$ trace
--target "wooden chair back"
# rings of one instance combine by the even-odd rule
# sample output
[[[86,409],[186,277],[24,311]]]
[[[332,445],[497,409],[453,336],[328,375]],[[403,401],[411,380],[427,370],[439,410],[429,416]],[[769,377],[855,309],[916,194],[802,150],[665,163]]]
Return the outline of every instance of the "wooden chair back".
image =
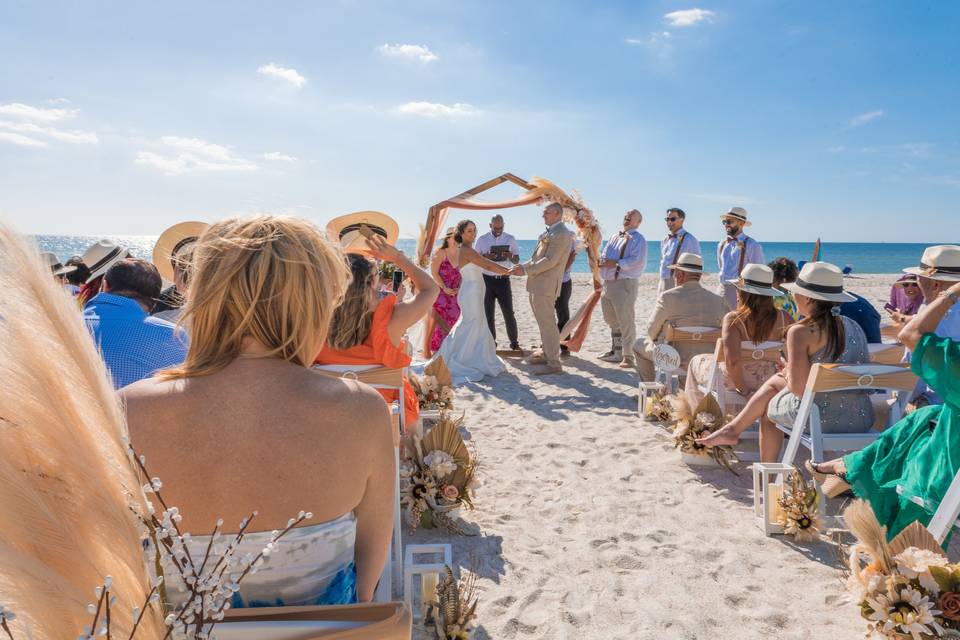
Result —
[[[906,352],[906,348],[903,344],[883,343],[878,344],[868,344],[871,362],[880,364],[897,365],[902,363]]]
[[[818,393],[843,390],[858,390],[881,389],[903,391],[912,391],[916,386],[917,378],[907,365],[869,364],[850,365],[817,363],[812,366],[806,385],[807,392]]]
[[[708,343],[713,343],[721,338],[721,329],[716,327],[676,327],[668,325],[665,331],[665,341],[669,344],[674,344],[683,342],[699,344]]]

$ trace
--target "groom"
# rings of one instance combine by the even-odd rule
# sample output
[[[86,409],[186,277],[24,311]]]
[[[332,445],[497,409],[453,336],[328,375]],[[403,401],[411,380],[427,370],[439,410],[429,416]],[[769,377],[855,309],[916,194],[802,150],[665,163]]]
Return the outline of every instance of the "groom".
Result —
[[[563,210],[559,204],[551,203],[545,207],[542,214],[547,230],[539,238],[538,244],[530,260],[514,268],[513,272],[518,275],[528,275],[527,285],[531,307],[541,335],[542,350],[536,351],[524,361],[528,364],[544,365],[533,371],[534,375],[562,373],[560,354],[560,337],[555,315],[555,303],[560,293],[566,264],[574,239],[573,235],[561,221]]]

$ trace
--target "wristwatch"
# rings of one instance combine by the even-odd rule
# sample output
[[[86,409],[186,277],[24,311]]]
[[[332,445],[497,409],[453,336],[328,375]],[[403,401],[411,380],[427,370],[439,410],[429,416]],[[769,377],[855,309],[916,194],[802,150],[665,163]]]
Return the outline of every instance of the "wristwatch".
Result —
[[[955,292],[949,291],[944,291],[940,293],[940,297],[946,298],[946,299],[950,300],[950,305],[958,303],[958,296]]]

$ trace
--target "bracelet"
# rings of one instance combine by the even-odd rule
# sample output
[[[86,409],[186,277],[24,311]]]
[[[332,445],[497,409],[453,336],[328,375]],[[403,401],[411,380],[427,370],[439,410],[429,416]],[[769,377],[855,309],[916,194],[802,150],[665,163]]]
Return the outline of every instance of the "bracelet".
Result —
[[[958,303],[958,295],[950,290],[941,292],[939,297],[945,298],[949,300],[951,305]]]

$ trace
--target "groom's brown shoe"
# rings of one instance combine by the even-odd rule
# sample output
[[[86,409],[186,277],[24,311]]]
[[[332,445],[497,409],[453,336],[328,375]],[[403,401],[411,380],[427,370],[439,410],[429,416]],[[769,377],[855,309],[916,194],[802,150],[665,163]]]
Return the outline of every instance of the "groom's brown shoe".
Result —
[[[551,365],[548,364],[541,366],[531,372],[531,374],[539,376],[543,375],[560,374],[564,372],[562,366],[556,365]]]

